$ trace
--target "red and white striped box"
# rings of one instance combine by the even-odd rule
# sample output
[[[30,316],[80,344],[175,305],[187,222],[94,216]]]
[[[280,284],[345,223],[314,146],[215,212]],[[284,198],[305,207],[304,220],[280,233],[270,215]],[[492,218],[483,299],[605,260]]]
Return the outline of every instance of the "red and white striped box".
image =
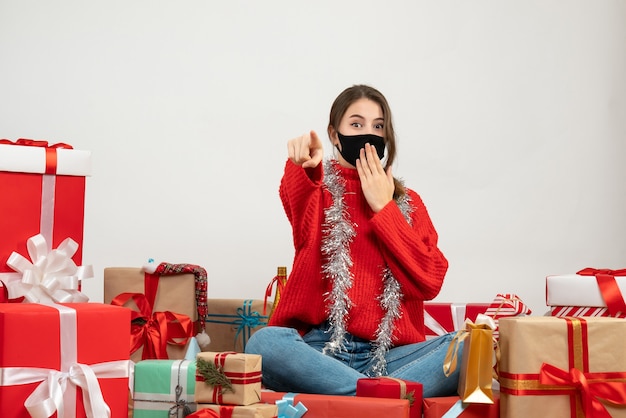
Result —
[[[595,307],[573,306],[554,306],[550,308],[550,315],[556,317],[609,317],[626,318],[626,312],[621,312],[614,315],[611,315],[606,307]]]

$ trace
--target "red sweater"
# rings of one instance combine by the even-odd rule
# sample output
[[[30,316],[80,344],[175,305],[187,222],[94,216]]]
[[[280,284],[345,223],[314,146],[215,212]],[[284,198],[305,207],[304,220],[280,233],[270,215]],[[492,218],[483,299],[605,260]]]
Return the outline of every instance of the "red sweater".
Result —
[[[423,301],[432,299],[439,293],[448,265],[447,261],[437,246],[438,237],[425,207],[418,194],[407,188],[412,208],[412,226],[407,222],[396,203],[392,201],[376,214],[371,210],[362,192],[357,170],[342,167],[335,164],[346,181],[344,200],[349,212],[349,218],[355,225],[356,234],[350,246],[352,261],[353,284],[349,294],[353,305],[347,317],[347,331],[357,337],[375,340],[375,333],[384,313],[377,299],[383,288],[382,273],[384,265],[388,266],[401,287],[401,317],[396,320],[393,339],[395,346],[424,341]],[[277,307],[270,320],[269,325],[293,327],[303,334],[313,327],[326,321],[329,302],[325,300],[325,295],[332,287],[332,282],[324,278],[321,272],[324,260],[321,251],[324,210],[332,205],[332,197],[323,184],[323,170],[322,163],[313,169],[304,169],[288,160],[280,186],[280,196],[287,216],[292,226],[295,251],[293,266]]]

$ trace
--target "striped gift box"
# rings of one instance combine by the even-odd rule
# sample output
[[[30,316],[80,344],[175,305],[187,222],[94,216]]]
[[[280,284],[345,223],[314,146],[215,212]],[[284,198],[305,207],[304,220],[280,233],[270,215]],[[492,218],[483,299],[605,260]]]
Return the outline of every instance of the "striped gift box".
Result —
[[[615,315],[610,315],[608,308],[604,307],[571,306],[554,306],[550,308],[550,315],[556,317],[611,317],[626,318],[626,312],[621,312]]]

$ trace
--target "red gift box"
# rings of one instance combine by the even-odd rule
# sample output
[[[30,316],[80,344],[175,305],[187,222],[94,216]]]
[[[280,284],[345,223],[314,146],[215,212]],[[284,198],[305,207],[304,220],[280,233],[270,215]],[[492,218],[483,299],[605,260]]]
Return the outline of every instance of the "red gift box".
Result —
[[[293,403],[297,404],[301,402],[307,409],[307,412],[304,414],[305,418],[352,418],[356,417],[363,418],[409,418],[409,401],[405,399],[373,398],[365,397],[310,394],[289,394],[294,396]],[[274,403],[282,399],[287,394],[283,392],[261,391],[261,402],[270,403]]]
[[[19,140],[14,143],[7,140],[0,140],[0,216],[0,280],[9,281],[19,276],[5,263],[13,251],[27,255],[27,239],[41,233],[45,238],[50,249],[58,247],[66,238],[70,238],[80,245],[73,257],[74,262],[79,266],[82,261],[82,252],[85,192],[85,176],[90,175],[91,167],[91,154],[87,151],[72,150],[70,146],[63,144],[49,145],[44,141]]]
[[[471,303],[467,304],[444,303],[428,302],[424,302],[424,321],[426,334],[426,338],[428,339],[464,328],[465,324],[465,320],[475,321],[478,314],[484,314],[493,318],[497,324],[499,318],[507,317],[522,316],[532,314],[531,310],[514,294],[498,294],[490,304]],[[496,327],[493,333],[494,338],[498,338],[498,331]]]
[[[499,393],[494,391],[494,404],[463,404],[459,396],[439,397],[425,398],[423,404],[423,418],[438,418],[443,417],[447,412],[454,416],[464,418],[499,418]]]
[[[426,338],[429,339],[452,332],[457,331],[464,327],[466,318],[474,322],[478,314],[484,314],[491,305],[487,303],[470,303],[466,304],[452,303],[424,302],[424,321]]]
[[[130,338],[130,309],[95,303],[73,304],[44,305],[38,304],[0,304],[0,416],[4,418],[31,418],[25,403],[40,415],[54,404],[57,409],[61,407],[60,403],[47,399],[51,392],[62,397],[65,416],[81,418],[86,417],[85,405],[91,405],[96,417],[108,416],[102,411],[109,407],[112,418],[126,418],[128,414],[128,402],[130,368],[128,342]],[[88,396],[89,402],[84,401],[83,396]]]
[[[380,377],[378,378],[362,378],[357,381],[356,396],[398,399],[408,399],[410,402],[410,418],[422,418],[422,412],[423,384],[389,377]]]

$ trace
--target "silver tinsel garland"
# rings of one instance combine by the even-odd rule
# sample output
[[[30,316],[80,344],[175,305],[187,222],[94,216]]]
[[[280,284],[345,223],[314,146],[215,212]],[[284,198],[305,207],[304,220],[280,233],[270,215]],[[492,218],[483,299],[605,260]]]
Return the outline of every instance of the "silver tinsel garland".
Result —
[[[351,241],[356,234],[354,226],[350,220],[344,200],[345,180],[333,166],[331,162],[325,161],[324,166],[324,181],[333,199],[333,203],[330,207],[325,209],[325,221],[323,227],[323,237],[321,249],[326,261],[322,267],[322,272],[326,278],[332,280],[332,289],[326,296],[326,300],[330,302],[329,315],[329,322],[332,333],[330,341],[325,345],[324,352],[335,353],[345,349],[344,342],[345,338],[347,317],[352,304],[348,292],[353,283],[351,268],[353,264],[349,248]]]
[[[326,260],[321,270],[326,278],[332,281],[332,289],[326,296],[329,303],[329,322],[332,333],[330,341],[325,345],[324,352],[334,353],[345,349],[346,322],[352,303],[347,293],[354,283],[351,268],[353,264],[349,246],[356,233],[354,225],[350,220],[344,200],[345,181],[332,161],[324,161],[324,182],[333,199],[332,205],[325,210],[325,221],[323,227],[322,252]],[[372,376],[386,375],[386,362],[385,355],[392,345],[392,338],[396,320],[401,317],[400,301],[403,296],[399,284],[387,266],[382,271],[381,275],[384,285],[383,293],[378,297],[380,305],[385,313],[378,326],[372,352],[373,364],[368,374]],[[406,194],[395,201],[406,220],[410,225],[412,208],[409,198]]]

